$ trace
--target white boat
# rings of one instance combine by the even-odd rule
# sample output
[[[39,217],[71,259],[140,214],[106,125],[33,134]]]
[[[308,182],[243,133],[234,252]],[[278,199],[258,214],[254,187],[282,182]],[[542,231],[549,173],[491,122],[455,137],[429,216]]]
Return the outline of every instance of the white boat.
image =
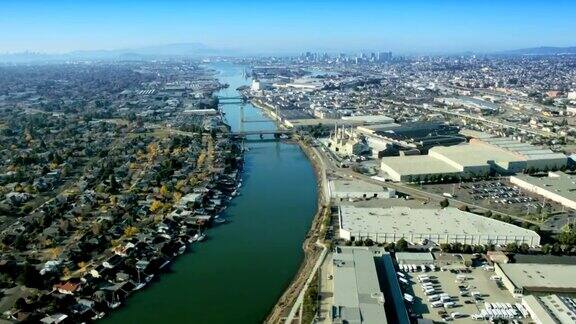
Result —
[[[142,283],[140,283],[136,285],[133,289],[133,291],[135,291],[139,290],[147,285],[146,284],[145,282]]]
[[[182,245],[178,250],[178,254],[182,254],[184,253],[186,249],[186,245]]]
[[[206,237],[206,234],[202,233],[201,233],[198,238],[197,241],[199,242],[203,241]]]
[[[198,234],[197,232],[190,240],[192,241],[190,242],[194,242],[198,241],[198,240],[200,236],[199,232]]]
[[[102,319],[105,315],[105,313],[103,312],[99,312],[101,313],[96,313],[95,315],[90,318],[93,320]]]
[[[169,260],[166,261],[158,268],[163,269],[165,267],[169,264],[170,264],[171,261]]]
[[[109,303],[108,304],[109,308],[113,309],[118,308],[121,304],[118,300],[117,302]]]
[[[224,218],[215,218],[214,221],[215,223],[220,224],[225,223],[227,220]]]

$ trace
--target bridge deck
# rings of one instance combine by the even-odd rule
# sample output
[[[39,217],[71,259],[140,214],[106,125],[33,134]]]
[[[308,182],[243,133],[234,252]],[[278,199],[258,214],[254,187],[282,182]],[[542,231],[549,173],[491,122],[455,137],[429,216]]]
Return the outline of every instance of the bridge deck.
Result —
[[[286,134],[291,134],[294,132],[291,130],[256,130],[252,131],[246,131],[232,132],[231,135],[234,136],[240,137],[252,135],[265,135]]]

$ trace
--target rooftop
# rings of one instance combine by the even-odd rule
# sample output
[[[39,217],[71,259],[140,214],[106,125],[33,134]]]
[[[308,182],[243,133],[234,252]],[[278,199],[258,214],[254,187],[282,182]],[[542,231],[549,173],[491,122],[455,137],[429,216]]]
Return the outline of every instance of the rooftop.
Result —
[[[573,201],[576,201],[576,176],[567,174],[563,172],[550,172],[548,176],[544,177],[536,177],[524,174],[518,174],[514,177],[525,182],[531,185],[539,187],[560,196]]]
[[[342,247],[339,253],[334,253],[333,257],[334,279],[334,306],[339,310],[340,316],[335,316],[334,322],[351,323],[386,323],[387,321],[384,305],[384,297],[380,287],[373,254],[368,248],[350,248]]]
[[[428,263],[429,262],[433,262],[434,260],[434,256],[429,252],[397,252],[396,251],[395,256],[396,259],[399,264],[408,263],[412,263],[413,261],[424,262]]]
[[[576,281],[573,279],[576,278],[576,265],[544,264],[514,263],[498,264],[504,273],[513,283],[518,288],[522,288],[533,291],[576,291]]]
[[[461,171],[457,168],[452,166],[445,162],[428,155],[417,155],[413,156],[384,157],[381,159],[382,165],[385,165],[401,175],[410,174],[408,175],[429,174],[440,174],[438,173],[447,174],[458,173]]]
[[[517,226],[457,209],[452,207],[441,209],[414,209],[406,207],[378,208],[359,208],[352,206],[345,205],[340,207],[342,219],[341,228],[354,233],[396,233],[405,235],[409,233],[418,234],[443,234],[509,236],[530,236],[536,238],[539,242],[539,236],[534,232]]]
[[[464,166],[471,166],[488,165],[488,160],[503,162],[514,161],[521,161],[522,157],[500,148],[488,145],[463,144],[447,147],[438,146],[433,148],[429,151],[433,154],[440,154],[448,159],[453,161],[458,164]]]
[[[329,182],[331,192],[345,193],[374,192],[383,192],[389,189],[382,186],[362,181],[356,180],[346,180],[334,179]]]

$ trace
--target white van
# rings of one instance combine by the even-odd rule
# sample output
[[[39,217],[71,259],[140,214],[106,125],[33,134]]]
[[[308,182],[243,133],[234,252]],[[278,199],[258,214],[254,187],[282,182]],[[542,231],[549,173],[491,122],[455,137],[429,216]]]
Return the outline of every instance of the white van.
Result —
[[[455,305],[455,302],[446,302],[443,304],[444,308],[451,308],[455,307],[456,303]]]
[[[486,318],[481,314],[472,314],[471,317],[472,319],[477,320],[483,320]]]
[[[440,300],[440,296],[438,295],[431,295],[433,296],[429,296],[428,299],[429,302],[435,302]]]
[[[407,302],[412,303],[414,301],[414,297],[412,295],[405,293],[404,294],[404,298]]]
[[[433,308],[438,308],[443,307],[443,303],[440,301],[435,301],[437,302],[432,302],[431,305]]]
[[[454,319],[458,318],[465,317],[465,315],[461,313],[457,312],[454,312],[449,315]]]

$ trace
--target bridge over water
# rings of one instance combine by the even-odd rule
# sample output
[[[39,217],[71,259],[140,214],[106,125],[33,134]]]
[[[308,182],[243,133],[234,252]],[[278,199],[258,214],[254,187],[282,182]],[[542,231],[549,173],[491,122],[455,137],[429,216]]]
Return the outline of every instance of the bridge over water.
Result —
[[[242,131],[230,132],[231,136],[239,138],[246,138],[247,136],[256,135],[260,136],[269,135],[291,135],[294,133],[293,130],[282,130],[278,129],[276,130],[260,130]]]

